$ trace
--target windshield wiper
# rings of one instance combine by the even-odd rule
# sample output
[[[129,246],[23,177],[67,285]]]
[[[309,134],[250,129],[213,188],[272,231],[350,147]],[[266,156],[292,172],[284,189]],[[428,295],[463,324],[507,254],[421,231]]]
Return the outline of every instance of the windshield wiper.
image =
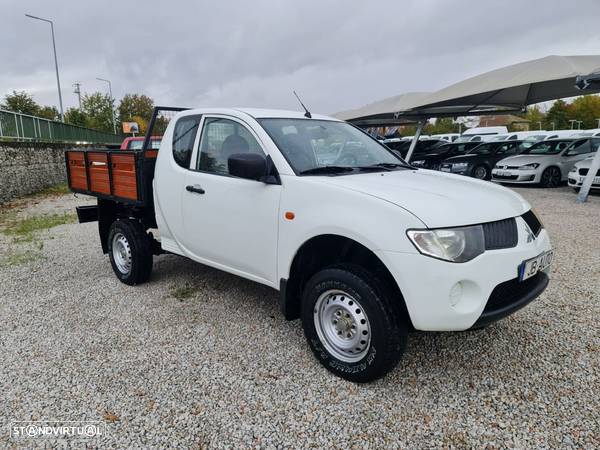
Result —
[[[326,166],[322,166],[304,170],[298,173],[302,175],[315,174],[334,174],[354,171],[353,167],[341,166],[328,165]]]
[[[372,165],[367,167],[381,167],[389,169],[400,168],[412,168],[414,167],[409,164],[405,163],[380,163]]]

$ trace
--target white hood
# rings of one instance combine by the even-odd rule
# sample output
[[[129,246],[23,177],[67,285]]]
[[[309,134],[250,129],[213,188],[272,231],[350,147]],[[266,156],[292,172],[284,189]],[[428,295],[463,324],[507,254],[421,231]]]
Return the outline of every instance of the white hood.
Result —
[[[463,176],[421,169],[422,170],[404,170],[326,177],[319,177],[320,181],[376,197],[395,204],[411,212],[430,228],[457,226],[490,222],[520,215],[530,209],[530,205],[519,195],[508,189],[490,182],[482,181]]]
[[[540,155],[532,155],[525,154],[521,155],[518,155],[505,158],[499,161],[496,165],[520,166],[533,163],[541,163],[551,158],[556,158],[560,159],[560,154]]]

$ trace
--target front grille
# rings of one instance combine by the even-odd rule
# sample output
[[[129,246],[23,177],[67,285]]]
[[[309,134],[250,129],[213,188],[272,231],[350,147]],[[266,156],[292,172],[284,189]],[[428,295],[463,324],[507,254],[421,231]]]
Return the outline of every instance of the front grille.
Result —
[[[520,166],[506,166],[507,169],[514,170],[518,170]]]
[[[518,242],[518,232],[515,219],[513,218],[482,224],[485,241],[485,250],[492,250],[515,247]]]
[[[527,294],[536,288],[541,283],[545,282],[547,275],[543,272],[538,272],[536,275],[524,281],[519,281],[519,279],[515,278],[497,285],[495,289],[492,292],[489,298],[483,313],[497,310],[509,305],[521,299]]]
[[[523,219],[527,224],[536,237],[538,236],[542,228],[542,224],[533,212],[532,210],[529,210],[521,216]]]
[[[584,176],[588,174],[589,173],[589,169],[587,168],[580,168],[579,171],[579,175],[583,175]],[[600,170],[599,172],[598,170],[594,176],[598,176],[600,174]]]

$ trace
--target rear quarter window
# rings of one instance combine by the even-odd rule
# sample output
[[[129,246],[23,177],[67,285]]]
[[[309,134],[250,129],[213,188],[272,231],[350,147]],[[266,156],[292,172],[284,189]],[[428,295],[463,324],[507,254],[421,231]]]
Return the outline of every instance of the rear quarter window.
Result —
[[[173,158],[178,165],[189,170],[189,167],[195,139],[201,118],[201,116],[184,116],[177,121],[174,128],[172,146]]]

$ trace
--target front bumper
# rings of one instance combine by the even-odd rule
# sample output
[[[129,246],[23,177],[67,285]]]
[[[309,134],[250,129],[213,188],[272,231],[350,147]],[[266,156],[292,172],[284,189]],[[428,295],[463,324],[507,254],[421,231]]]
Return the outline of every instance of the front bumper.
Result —
[[[581,175],[577,174],[569,173],[568,180],[568,185],[575,188],[580,188],[585,180],[586,176]],[[597,189],[595,188],[600,188],[600,176],[595,176],[593,181],[592,184],[592,188]]]
[[[549,283],[549,278],[547,274],[543,272],[539,272],[538,274],[527,280],[520,282],[518,278],[513,279],[500,284],[493,290],[480,317],[471,328],[479,328],[504,318],[522,308],[534,300],[545,290]]]
[[[537,170],[534,169],[530,170],[500,169],[494,168],[492,171],[492,181],[510,183],[535,183],[539,182]]]
[[[497,250],[489,250],[469,262],[463,263],[453,263],[439,260],[416,253],[404,253],[384,251],[376,251],[378,256],[388,268],[394,277],[403,295],[412,324],[417,330],[436,331],[454,331],[465,330],[474,326],[479,319],[486,320],[484,314],[487,304],[494,298],[493,293],[500,285],[518,277],[518,269],[522,262],[551,249],[550,241],[546,230],[542,229],[537,237],[531,241],[528,227],[522,217],[517,217],[518,243],[516,247]],[[532,290],[533,294],[525,293],[524,297],[511,301],[509,306],[516,304],[515,308],[508,310],[507,314],[512,313],[539,295],[543,289],[536,293]],[[495,317],[505,317],[501,311]]]

